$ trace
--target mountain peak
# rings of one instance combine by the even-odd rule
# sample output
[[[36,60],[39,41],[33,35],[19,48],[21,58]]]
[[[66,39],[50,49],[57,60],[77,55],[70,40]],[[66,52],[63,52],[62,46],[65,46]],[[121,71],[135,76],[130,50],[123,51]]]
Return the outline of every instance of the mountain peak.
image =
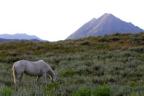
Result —
[[[92,36],[101,36],[114,34],[119,33],[123,34],[128,33],[138,33],[143,32],[143,29],[140,28],[130,23],[128,23],[111,14],[107,13],[104,14],[100,17],[97,19],[94,18],[85,24],[81,27],[75,32],[68,37],[67,39],[76,39]]]
[[[104,14],[100,17],[97,19],[106,20],[110,20],[119,19],[113,15],[109,13],[106,13]],[[105,21],[104,20],[104,22],[105,22]]]
[[[108,17],[115,16],[110,13],[105,13],[101,16]]]

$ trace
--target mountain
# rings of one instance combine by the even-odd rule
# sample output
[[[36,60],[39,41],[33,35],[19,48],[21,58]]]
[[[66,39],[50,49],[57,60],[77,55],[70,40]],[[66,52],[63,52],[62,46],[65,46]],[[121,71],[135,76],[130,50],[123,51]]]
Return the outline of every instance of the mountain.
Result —
[[[36,36],[32,35],[24,34],[26,33],[20,33],[22,34],[18,33],[20,34],[1,34],[0,37],[2,40],[42,40]]]
[[[67,39],[76,39],[92,36],[100,36],[109,35],[117,33],[122,33],[120,34],[129,33],[139,33],[144,31],[144,30],[130,23],[124,21],[118,18],[111,14],[106,13],[97,19],[94,18],[85,24],[81,27],[75,32],[68,37]]]

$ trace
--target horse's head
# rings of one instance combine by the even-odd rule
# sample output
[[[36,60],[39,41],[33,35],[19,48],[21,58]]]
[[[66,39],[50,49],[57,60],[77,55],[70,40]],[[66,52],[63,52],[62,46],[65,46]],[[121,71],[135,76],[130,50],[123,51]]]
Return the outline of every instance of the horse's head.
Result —
[[[57,76],[55,72],[53,70],[49,70],[47,73],[48,75],[46,76],[49,76],[53,83],[54,82],[57,80]]]
[[[57,76],[54,72],[52,77],[51,75],[52,79],[52,82],[55,82],[57,80]]]

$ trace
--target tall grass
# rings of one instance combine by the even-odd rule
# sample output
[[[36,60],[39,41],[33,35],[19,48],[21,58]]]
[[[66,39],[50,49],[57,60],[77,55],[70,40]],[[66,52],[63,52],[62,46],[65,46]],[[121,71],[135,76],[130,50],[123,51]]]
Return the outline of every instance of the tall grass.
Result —
[[[0,94],[6,94],[4,93],[12,94],[15,96],[25,95],[26,96],[82,96],[82,94],[87,94],[87,96],[93,94],[107,94],[106,96],[122,96],[125,94],[130,94],[130,96],[139,96],[139,94],[143,94],[144,74],[144,63],[143,65],[144,57],[144,45],[143,38],[144,34],[142,33],[140,34],[130,35],[128,34],[124,35],[116,34],[111,36],[101,37],[91,37],[74,41],[70,40],[55,42],[52,43],[48,42],[40,42],[22,41],[0,42],[0,85],[5,87],[0,89]],[[49,63],[55,71],[59,79],[54,83],[50,82],[50,80],[48,84],[43,84],[43,79],[41,78],[40,84],[37,82],[35,82],[35,77],[32,77],[24,75],[23,80],[22,79],[23,84],[19,87],[17,91],[13,89],[14,87],[13,83],[11,67],[14,62],[21,59],[34,60],[42,59]],[[98,96],[104,96],[106,95],[95,95]]]

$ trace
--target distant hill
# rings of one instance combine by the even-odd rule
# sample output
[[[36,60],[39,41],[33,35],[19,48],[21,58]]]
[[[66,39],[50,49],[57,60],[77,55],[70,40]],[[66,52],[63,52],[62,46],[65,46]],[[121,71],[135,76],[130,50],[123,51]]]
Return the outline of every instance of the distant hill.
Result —
[[[0,37],[0,41],[11,40],[42,40],[36,36],[32,35],[28,35],[28,34],[23,33],[21,34],[1,34]]]
[[[143,32],[143,29],[140,28],[130,23],[128,23],[114,16],[115,15],[105,13],[105,14],[100,17],[97,19],[94,18],[85,24],[81,27],[75,32],[68,37],[67,39],[76,39],[92,36],[101,36],[113,34],[118,33],[123,33],[121,34],[128,33],[136,33]]]

